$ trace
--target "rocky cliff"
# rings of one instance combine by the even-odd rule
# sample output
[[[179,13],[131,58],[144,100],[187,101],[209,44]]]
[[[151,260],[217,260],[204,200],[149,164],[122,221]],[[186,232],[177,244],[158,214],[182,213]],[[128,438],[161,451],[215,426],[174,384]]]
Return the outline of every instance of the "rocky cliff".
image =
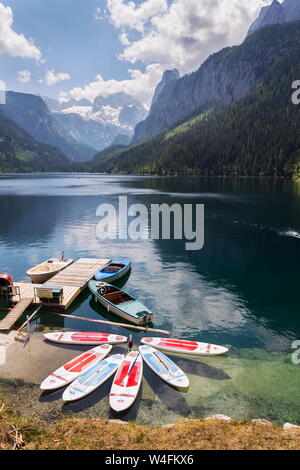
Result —
[[[158,84],[155,90],[152,100],[152,107],[157,101],[159,96],[167,84],[173,80],[177,80],[180,76],[179,72],[176,68],[171,70],[166,70],[163,75],[162,79]]]
[[[280,3],[276,0],[274,0],[271,4],[262,8],[258,17],[251,26],[248,32],[248,36],[249,35],[262,28],[271,25],[275,24],[286,23],[292,21],[300,20],[300,0],[286,0],[282,3]]]
[[[253,91],[261,81],[264,74],[278,59],[286,54],[288,50],[293,50],[294,44],[290,37],[287,45],[282,38],[285,34],[285,25],[277,25],[279,30],[272,26],[263,29],[248,37],[242,45],[224,49],[208,58],[197,71],[191,74],[167,83],[157,100],[153,105],[147,118],[136,126],[134,137],[132,143],[134,144],[167,131],[191,117],[215,105],[228,105],[245,97]]]

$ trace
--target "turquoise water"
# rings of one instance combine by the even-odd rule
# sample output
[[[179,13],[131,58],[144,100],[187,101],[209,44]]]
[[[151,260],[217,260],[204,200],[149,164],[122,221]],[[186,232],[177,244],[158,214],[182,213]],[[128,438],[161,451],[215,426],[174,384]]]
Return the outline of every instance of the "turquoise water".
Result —
[[[292,420],[300,422],[300,412],[296,393],[300,383],[299,367],[291,363],[292,342],[300,338],[300,262],[300,184],[282,180],[179,178],[91,175],[21,175],[0,177],[0,271],[10,273],[16,281],[26,280],[25,272],[30,267],[63,251],[69,257],[130,257],[133,263],[132,271],[125,288],[154,312],[154,327],[170,330],[173,337],[187,338],[226,345],[232,349],[229,356],[223,359],[201,360],[202,370],[198,373],[189,372],[197,383],[189,393],[194,407],[191,416],[212,411],[245,417],[263,415],[278,421]],[[96,215],[98,204],[106,203],[117,204],[120,195],[128,195],[128,204],[141,203],[150,208],[151,203],[205,204],[205,244],[201,251],[186,251],[182,240],[99,240],[96,235],[96,226],[100,219]],[[69,310],[78,315],[101,319],[107,314],[86,291]],[[95,329],[95,325],[70,319],[60,320],[55,324],[53,319],[44,315],[38,321],[44,325],[87,330]],[[211,363],[229,378],[220,380],[206,371]],[[116,327],[105,327],[105,331],[127,332]],[[133,334],[136,345],[141,334]]]

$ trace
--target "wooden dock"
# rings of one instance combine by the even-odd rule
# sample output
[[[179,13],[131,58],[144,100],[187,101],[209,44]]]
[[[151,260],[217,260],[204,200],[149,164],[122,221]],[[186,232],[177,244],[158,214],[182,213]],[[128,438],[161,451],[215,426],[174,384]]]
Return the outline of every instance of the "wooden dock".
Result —
[[[58,304],[52,303],[50,305],[46,304],[47,307],[53,307],[65,310],[70,306],[75,299],[79,296],[81,292],[80,288],[69,286],[57,286],[63,288],[63,294],[61,303]],[[21,299],[26,298],[32,298],[32,303],[35,307],[42,303],[37,299],[35,299],[35,288],[44,287],[49,283],[44,284],[20,283],[15,282],[14,285],[20,287],[20,295]],[[16,303],[18,302],[18,298],[13,298],[13,302]]]
[[[17,321],[25,312],[28,308],[33,302],[33,297],[29,298],[22,298],[9,312],[6,316],[0,323],[0,331],[7,331],[11,329]]]
[[[87,286],[88,282],[92,279],[96,272],[110,262],[112,260],[106,259],[99,259],[81,258],[56,275],[44,284],[51,286],[70,286],[79,288],[82,292]]]
[[[31,306],[37,307],[40,305],[46,309],[67,310],[69,307],[87,286],[88,282],[92,279],[96,272],[111,261],[108,259],[99,259],[81,258],[49,280],[42,284],[38,284],[19,282],[14,283],[14,286],[18,287],[20,291],[20,296],[16,296],[12,298],[12,304],[16,304],[15,305],[0,324],[0,330],[6,330],[10,329],[27,309]],[[38,288],[56,287],[62,289],[62,294],[61,299],[58,303],[43,301],[36,295]]]

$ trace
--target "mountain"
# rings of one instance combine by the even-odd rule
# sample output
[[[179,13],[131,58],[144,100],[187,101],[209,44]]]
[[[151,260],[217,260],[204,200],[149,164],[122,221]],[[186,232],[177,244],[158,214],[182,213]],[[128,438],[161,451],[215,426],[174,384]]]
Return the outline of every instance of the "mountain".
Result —
[[[228,105],[245,97],[255,89],[261,81],[265,72],[271,68],[275,61],[287,53],[286,45],[281,37],[277,38],[272,32],[264,28],[249,36],[240,46],[228,47],[212,55],[193,73],[167,83],[157,100],[151,108],[148,117],[136,126],[135,133],[131,144],[135,144],[159,134],[166,132],[189,118],[214,106]],[[293,45],[293,38],[289,42],[289,50],[295,49],[297,42]],[[285,30],[280,31],[282,37]]]
[[[85,99],[76,100],[72,98],[67,100],[61,101],[50,98],[45,96],[41,96],[41,97],[46,104],[48,108],[52,112],[58,112],[66,108],[66,107],[79,106],[86,106],[90,107],[92,104],[89,100]]]
[[[56,120],[63,128],[68,137],[79,143],[90,146],[98,150],[101,150],[111,145],[114,140],[119,134],[126,135],[128,139],[132,137],[134,128],[138,122],[145,118],[147,112],[143,105],[132,97],[125,93],[121,92],[110,95],[109,97],[97,96],[93,103],[83,99],[78,101],[73,99],[63,102],[64,103],[47,98],[46,99],[50,110]]]
[[[91,172],[98,172],[100,167],[103,172],[110,172],[113,168],[115,162],[119,156],[127,147],[123,145],[112,145],[101,151],[96,154],[93,159],[89,164],[88,169]]]
[[[257,30],[266,26],[271,25],[278,23],[284,23],[285,21],[284,11],[282,5],[276,0],[274,0],[271,5],[266,6],[262,8],[258,18],[254,22],[250,27],[247,34],[249,35]]]
[[[271,4],[262,8],[260,12],[259,16],[250,27],[248,34],[249,35],[258,30],[266,26],[277,24],[284,23],[292,21],[300,20],[300,0],[286,0],[282,3],[280,3],[276,0],[274,0]]]
[[[300,0],[284,0],[283,4],[282,4],[284,11],[285,21],[287,22],[300,20]]]
[[[177,80],[180,76],[179,72],[176,68],[171,70],[166,70],[163,75],[162,79],[158,84],[156,88],[153,96],[151,105],[153,106],[157,101],[160,94],[163,90],[165,88],[166,84],[173,80]]]
[[[94,149],[93,156],[98,150],[108,146],[114,138],[118,131],[112,126],[107,126],[102,124],[96,120],[81,115],[75,112],[70,112],[66,113],[62,112],[60,113],[53,113],[53,115],[56,120],[64,129],[68,136],[78,142],[79,145],[86,145]]]
[[[7,117],[4,113],[0,111],[0,173],[9,172],[17,172],[70,171],[75,170],[74,166],[70,160],[59,150],[46,144],[38,143],[28,134],[13,121]]]
[[[129,144],[129,140],[130,140],[128,135],[119,133],[112,142],[111,144],[112,146],[116,145],[120,145],[127,146]]]
[[[77,161],[90,160],[95,153],[95,149],[89,146],[80,143],[67,134],[62,126],[53,116],[50,112],[46,104],[41,97],[30,94],[19,93],[10,91],[6,93],[6,103],[0,106],[0,110],[21,127],[37,141],[48,144],[55,147],[61,151],[72,160]]]
[[[97,162],[95,170],[122,173],[159,174],[182,175],[186,174],[203,175],[228,175],[255,176],[264,175],[285,177],[300,176],[300,119],[299,106],[294,105],[291,98],[292,92],[291,84],[300,74],[300,21],[286,24],[269,26],[251,35],[242,46],[226,50],[214,57],[220,61],[219,70],[222,70],[222,61],[227,67],[228,57],[235,59],[236,76],[251,77],[262,77],[251,92],[234,103],[215,102],[210,108],[200,111],[197,115],[169,131],[147,140],[142,143],[114,153]],[[177,100],[182,104],[182,96],[178,93]],[[257,72],[258,60],[261,65]],[[197,83],[197,73],[193,77]]]

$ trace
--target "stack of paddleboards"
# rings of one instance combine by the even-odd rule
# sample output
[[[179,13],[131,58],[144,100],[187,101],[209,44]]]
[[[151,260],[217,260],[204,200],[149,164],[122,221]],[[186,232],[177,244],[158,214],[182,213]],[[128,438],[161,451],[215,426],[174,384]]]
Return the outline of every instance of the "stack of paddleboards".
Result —
[[[160,349],[175,353],[199,355],[216,355],[223,354],[229,350],[220,346],[181,340],[165,338],[144,338],[140,341],[144,344],[139,347],[139,351],[130,351],[127,355],[121,354],[115,354],[108,357],[113,345],[127,342],[127,337],[113,334],[88,332],[57,332],[43,335],[50,341],[65,344],[76,344],[97,346],[73,359],[48,376],[41,384],[41,389],[50,391],[67,386],[63,393],[62,399],[67,402],[81,399],[94,391],[115,374],[109,396],[110,407],[114,410],[120,412],[129,408],[134,402],[140,389],[143,373],[143,360],[155,374],[169,385],[183,390],[189,387],[189,380],[185,373],[168,357],[158,349]]]
[[[110,406],[116,411],[122,411],[128,409],[134,402],[138,394],[142,380],[143,370],[143,365],[141,355],[135,351],[129,352],[126,356],[123,354],[115,354],[108,357],[114,344],[118,344],[127,342],[127,337],[121,336],[111,335],[104,333],[57,332],[55,333],[45,334],[46,339],[58,343],[65,344],[98,345],[73,359],[49,375],[42,383],[40,388],[45,391],[52,391],[67,386],[63,393],[62,399],[67,402],[81,399],[91,393],[99,387],[113,375],[115,374],[110,394]]]

